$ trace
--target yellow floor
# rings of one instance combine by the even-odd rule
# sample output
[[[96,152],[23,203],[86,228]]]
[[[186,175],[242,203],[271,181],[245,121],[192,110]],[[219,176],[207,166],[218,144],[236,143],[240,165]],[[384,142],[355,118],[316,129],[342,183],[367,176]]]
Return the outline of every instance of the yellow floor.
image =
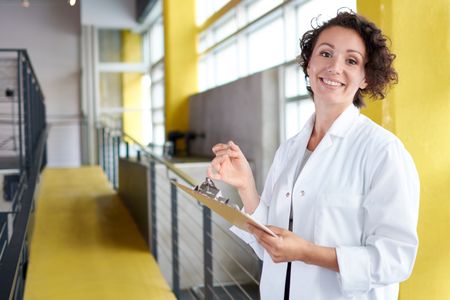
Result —
[[[37,204],[30,254],[30,261],[26,283],[25,300],[116,299],[176,299],[161,274],[157,264],[149,252],[144,241],[126,209],[109,184],[99,167],[84,167],[75,169],[46,169],[43,174]]]

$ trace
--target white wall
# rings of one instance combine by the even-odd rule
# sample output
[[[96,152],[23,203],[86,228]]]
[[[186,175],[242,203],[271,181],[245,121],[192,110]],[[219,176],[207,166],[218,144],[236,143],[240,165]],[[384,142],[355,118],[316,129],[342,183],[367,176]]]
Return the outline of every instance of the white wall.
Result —
[[[82,25],[91,25],[104,28],[115,28],[119,29],[124,28],[133,28],[137,26],[135,15],[135,0],[83,0],[81,4],[81,21]]]
[[[78,4],[71,8],[65,0],[30,0],[30,8],[21,8],[20,1],[0,0],[0,48],[25,48],[28,52],[35,71],[44,93],[47,111],[47,118],[50,128],[50,133],[48,141],[48,165],[53,167],[68,166],[80,166],[80,35],[80,9]]]

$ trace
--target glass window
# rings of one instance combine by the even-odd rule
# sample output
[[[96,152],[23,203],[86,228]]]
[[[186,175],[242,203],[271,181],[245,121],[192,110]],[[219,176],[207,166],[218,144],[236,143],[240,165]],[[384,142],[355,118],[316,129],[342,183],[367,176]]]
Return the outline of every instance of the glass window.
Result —
[[[196,21],[197,25],[201,25],[202,24],[210,17],[216,12],[218,11],[227,4],[230,0],[197,0],[196,3]]]
[[[308,93],[306,87],[306,83],[303,71],[299,65],[295,63],[285,67],[284,69],[285,75],[284,74],[285,82],[285,98],[292,98],[301,95],[307,95]]]
[[[300,37],[308,30],[312,29],[312,25],[316,25],[318,21],[319,24],[335,16],[340,8],[346,7],[356,11],[356,0],[330,1],[325,2],[320,0],[311,0],[297,7],[297,27],[299,31],[298,37]]]
[[[300,131],[304,126],[310,117],[314,112],[314,102],[310,99],[305,99],[303,100],[290,102],[286,103],[285,110],[286,111],[285,118],[286,140],[292,137]]]
[[[156,124],[162,124],[164,121],[164,110],[162,109],[154,109],[152,114],[153,122]]]
[[[284,68],[284,72],[285,92],[285,96],[286,98],[290,98],[294,97],[298,95],[298,85],[299,85],[297,76],[298,70],[297,72],[298,67],[295,65],[291,65]]]
[[[162,108],[164,105],[164,82],[162,81],[160,81],[156,83],[153,83],[152,88],[152,108],[156,109],[158,108]]]
[[[199,76],[199,90],[202,91],[215,86],[214,69],[215,71],[214,64],[214,56],[212,55],[207,55],[199,59],[199,70],[198,68]]]
[[[234,15],[230,17],[228,17],[228,19],[221,24],[214,27],[213,32],[214,30],[214,39],[215,43],[219,42],[220,41],[226,37],[237,31],[237,21]]]
[[[99,77],[100,101],[100,108],[117,108],[122,107],[122,73],[105,73],[101,72]]]
[[[305,31],[311,28],[311,20],[320,15],[319,21],[326,20],[330,17],[335,16],[338,9],[344,6],[356,10],[356,0],[331,1],[311,0],[307,1],[303,0],[284,1],[280,0],[243,0],[208,28],[202,31],[199,35],[198,51],[200,55],[198,65],[199,86],[201,91],[247,75],[267,69],[280,64],[294,60],[300,54],[299,40]],[[295,78],[295,85],[288,86],[287,92],[298,95],[305,93],[305,85],[301,83],[305,79],[299,70]],[[196,4],[200,7],[203,2],[205,10],[214,11],[216,2],[212,0],[198,0]],[[228,43],[232,40],[236,41],[235,50],[228,49],[220,42]],[[256,22],[249,24],[276,7],[281,7]],[[226,66],[221,62],[233,61],[236,54],[236,66]],[[220,1],[216,3],[226,3],[229,1]],[[228,56],[229,60],[223,59]],[[221,70],[225,70],[224,75]],[[232,79],[230,74],[234,74]],[[217,68],[221,68],[220,72]]]
[[[231,81],[237,78],[238,71],[237,68],[237,50],[236,43],[232,43],[232,44],[225,47],[216,51],[215,55],[215,59],[216,65],[215,72],[216,84],[218,85],[226,83]]]
[[[118,62],[122,61],[121,53],[122,55],[122,35],[120,30],[99,29],[98,32],[99,57],[100,62],[107,62],[111,63]]]
[[[158,64],[152,68],[151,74],[151,78],[153,82],[159,81],[163,79],[164,77],[164,65],[162,64]]]
[[[153,143],[156,145],[163,145],[165,141],[165,129],[164,124],[156,124],[154,125],[153,134],[153,139],[154,137]]]
[[[160,19],[154,23],[150,30],[150,61],[152,64],[162,59],[162,58],[164,54],[164,32],[162,19]]]
[[[247,5],[247,21],[250,22],[256,19],[264,14],[283,2],[283,0],[256,0]]]
[[[207,64],[207,57],[199,59],[198,70],[199,86],[199,90],[202,91],[203,91],[209,88],[208,83],[207,77],[208,79]]]
[[[277,18],[277,19],[252,32],[248,36],[248,58],[249,72],[252,73],[263,70],[283,62],[284,45],[283,28],[283,22],[282,18]]]

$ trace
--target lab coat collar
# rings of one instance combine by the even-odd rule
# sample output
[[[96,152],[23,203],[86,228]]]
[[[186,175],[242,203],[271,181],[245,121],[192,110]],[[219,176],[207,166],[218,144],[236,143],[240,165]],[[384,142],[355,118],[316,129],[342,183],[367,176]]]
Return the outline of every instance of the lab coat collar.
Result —
[[[359,109],[351,103],[338,117],[333,123],[331,127],[328,132],[331,135],[344,138],[349,131],[351,126],[353,125],[360,113]]]

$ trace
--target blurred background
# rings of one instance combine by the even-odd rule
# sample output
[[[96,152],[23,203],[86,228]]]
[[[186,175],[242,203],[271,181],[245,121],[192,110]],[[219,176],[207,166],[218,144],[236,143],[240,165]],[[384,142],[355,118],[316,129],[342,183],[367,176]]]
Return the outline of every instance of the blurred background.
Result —
[[[298,132],[314,110],[302,73],[295,60],[300,51],[299,38],[312,26],[333,17],[340,8],[352,9],[374,21],[390,39],[400,81],[382,102],[367,100],[362,112],[400,138],[414,159],[421,179],[421,200],[418,230],[420,246],[413,274],[400,288],[400,299],[446,299],[450,297],[450,242],[449,238],[450,218],[450,4],[448,0],[419,1],[390,0],[35,0],[0,0],[0,164],[3,195],[0,205],[2,227],[0,279],[9,278],[11,283],[0,290],[16,299],[71,299],[77,299],[81,292],[96,290],[96,299],[114,299],[126,296],[131,299],[172,297],[151,294],[151,280],[139,283],[139,292],[116,283],[126,279],[107,277],[131,264],[129,259],[110,258],[111,272],[88,280],[97,282],[97,289],[81,284],[74,290],[66,288],[86,279],[65,262],[81,251],[92,253],[81,233],[99,231],[98,226],[118,226],[116,239],[136,232],[137,247],[155,262],[143,276],[138,266],[130,271],[134,277],[159,275],[158,287],[180,299],[224,298],[256,299],[260,265],[247,246],[227,233],[227,222],[203,210],[195,201],[173,191],[169,181],[174,178],[192,186],[203,180],[213,144],[230,140],[239,144],[249,159],[260,191],[278,145]],[[76,252],[65,252],[63,238],[49,241],[44,238],[76,234]],[[123,211],[125,223],[92,221]],[[84,220],[84,200],[96,203],[95,212]],[[65,272],[71,274],[59,289],[42,278],[63,280]],[[220,187],[239,204],[238,195],[230,187]],[[102,254],[122,248],[113,242],[111,247],[100,250]],[[101,264],[87,269],[92,274],[106,266]],[[61,203],[71,196],[71,205],[63,208]],[[42,203],[42,214],[36,207],[35,200]],[[6,270],[3,265],[7,258],[11,266]],[[56,201],[47,208],[47,198]],[[63,210],[67,215],[54,219]],[[100,202],[106,194],[110,202]],[[181,198],[173,203],[174,194]],[[50,231],[59,227],[64,231]]]

